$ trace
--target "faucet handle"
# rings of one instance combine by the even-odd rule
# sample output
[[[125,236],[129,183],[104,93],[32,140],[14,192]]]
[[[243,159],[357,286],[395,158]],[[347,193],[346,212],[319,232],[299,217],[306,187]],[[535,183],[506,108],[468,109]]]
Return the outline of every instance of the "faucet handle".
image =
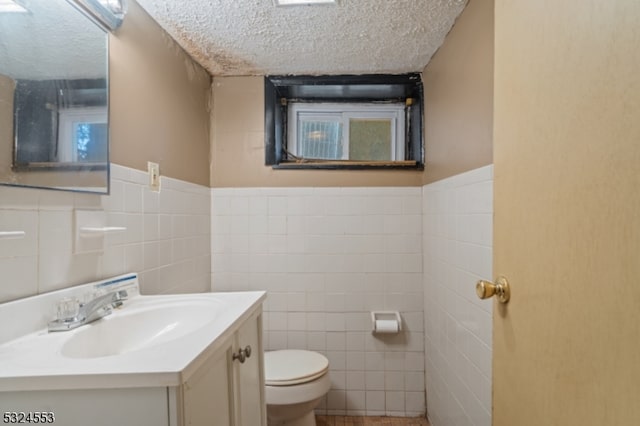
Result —
[[[118,308],[122,306],[123,305],[123,301],[127,299],[128,295],[127,291],[125,290],[121,290],[116,292],[113,296],[113,301],[111,304],[113,308]]]
[[[79,300],[80,302],[80,307],[81,307],[89,303],[101,295],[101,293],[97,290],[93,290],[95,291],[89,291],[81,295]]]
[[[70,320],[75,318],[79,315],[80,307],[80,303],[78,299],[74,297],[68,297],[62,299],[57,302],[56,309],[56,315],[57,319],[61,321]]]

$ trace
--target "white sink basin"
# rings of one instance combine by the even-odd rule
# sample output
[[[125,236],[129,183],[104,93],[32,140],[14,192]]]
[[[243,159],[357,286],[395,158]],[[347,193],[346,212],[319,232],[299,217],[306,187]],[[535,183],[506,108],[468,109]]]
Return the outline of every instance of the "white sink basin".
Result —
[[[173,303],[169,302],[140,307],[128,307],[93,323],[81,327],[61,346],[61,355],[72,358],[94,358],[118,355],[147,348],[179,338],[206,326],[217,318],[221,302],[214,300],[206,301],[182,301]]]
[[[10,325],[0,328],[0,393],[36,390],[82,389],[181,386],[185,375],[199,367],[199,360],[221,348],[227,336],[235,332],[244,319],[258,308],[266,296],[264,292],[243,292],[157,295],[140,295],[137,274],[125,275],[0,304],[0,324]],[[114,309],[112,314],[94,322],[68,331],[49,332],[47,325],[55,316],[56,303],[67,298],[83,299],[88,295],[108,291],[119,291],[125,289],[129,295],[121,308]]]

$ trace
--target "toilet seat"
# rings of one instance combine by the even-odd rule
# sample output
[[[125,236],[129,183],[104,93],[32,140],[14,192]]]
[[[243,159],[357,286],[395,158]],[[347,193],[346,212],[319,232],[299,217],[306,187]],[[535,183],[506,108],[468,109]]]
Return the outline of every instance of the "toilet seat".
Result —
[[[314,352],[303,350],[278,350],[265,352],[264,356],[265,376],[265,384],[268,386],[289,386],[307,383],[317,379],[325,375],[329,367],[329,362],[327,358],[321,354]]]

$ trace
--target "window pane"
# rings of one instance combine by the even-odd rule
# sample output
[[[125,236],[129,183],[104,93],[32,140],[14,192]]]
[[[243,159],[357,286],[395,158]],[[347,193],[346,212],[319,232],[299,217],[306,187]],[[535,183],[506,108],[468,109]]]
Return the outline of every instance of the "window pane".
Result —
[[[319,159],[343,159],[342,131],[342,123],[335,121],[307,120],[302,120],[299,122],[298,147],[298,155],[304,158]]]
[[[392,133],[392,124],[390,119],[350,119],[349,124],[349,159],[363,161],[391,161]]]
[[[98,123],[83,122],[79,123],[75,123],[75,143],[76,161],[81,162],[104,162],[108,155],[108,127],[106,123]]]

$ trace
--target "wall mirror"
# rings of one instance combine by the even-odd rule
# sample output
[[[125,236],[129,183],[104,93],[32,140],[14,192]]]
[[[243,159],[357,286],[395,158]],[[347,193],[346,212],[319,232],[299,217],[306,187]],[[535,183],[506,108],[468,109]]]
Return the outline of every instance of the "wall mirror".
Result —
[[[109,193],[108,78],[108,32],[67,0],[0,0],[0,184],[99,193]]]

